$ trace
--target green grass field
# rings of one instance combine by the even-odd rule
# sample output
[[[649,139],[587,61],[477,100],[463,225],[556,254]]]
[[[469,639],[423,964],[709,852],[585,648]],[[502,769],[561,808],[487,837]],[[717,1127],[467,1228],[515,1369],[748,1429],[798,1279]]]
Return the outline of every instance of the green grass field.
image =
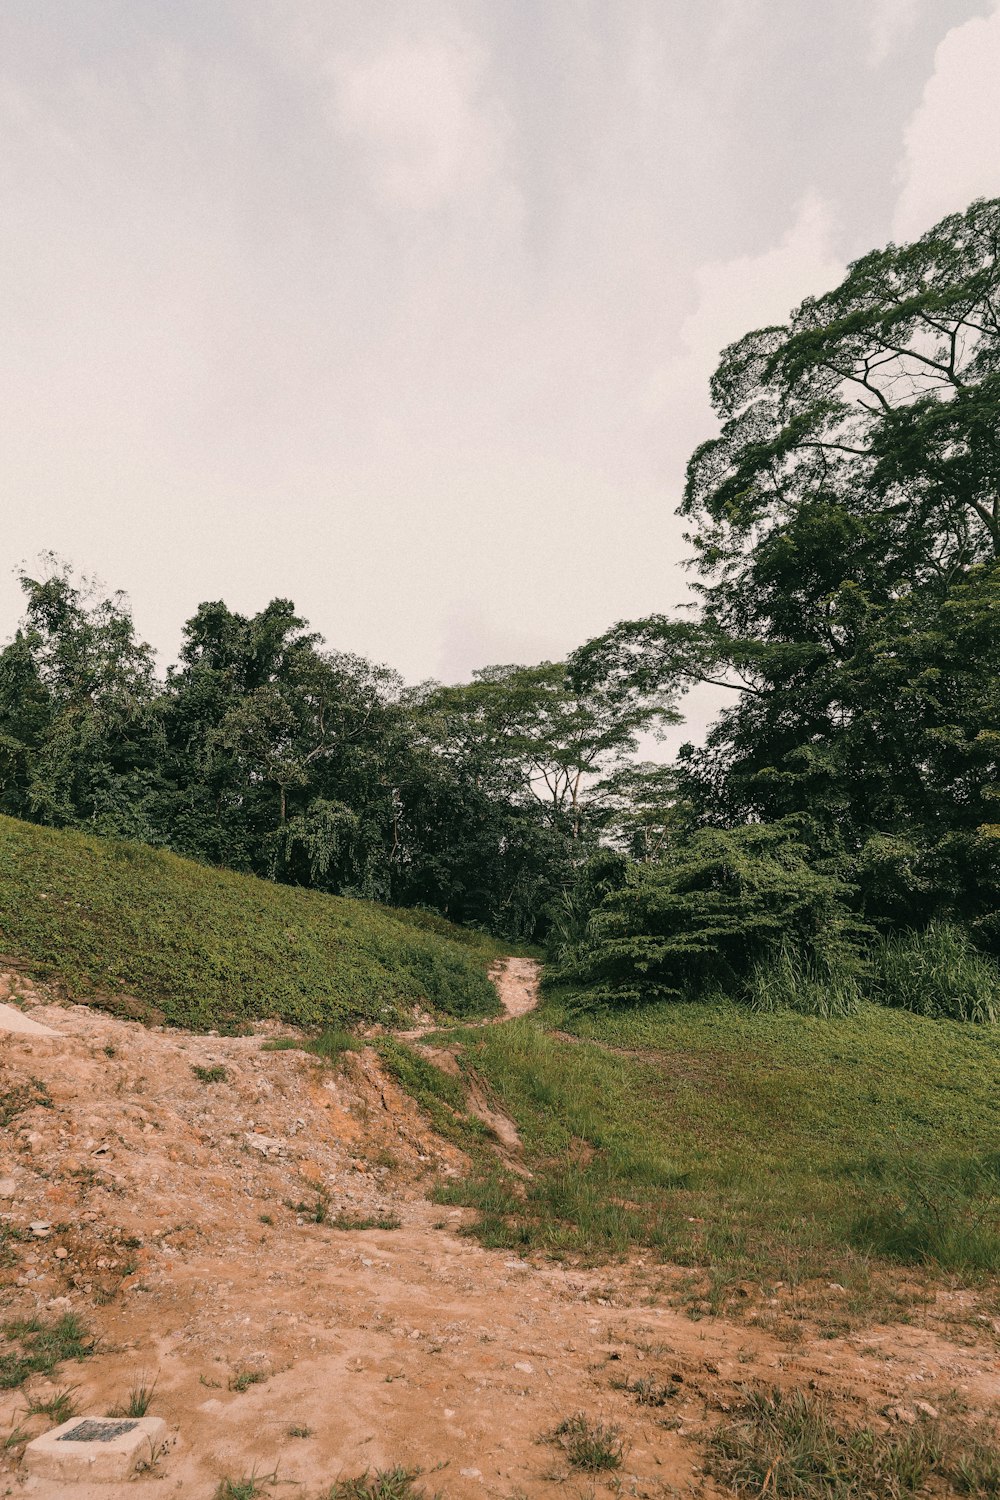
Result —
[[[795,1283],[816,1276],[862,1284],[871,1261],[943,1266],[972,1275],[1000,1270],[1000,1030],[926,1018],[871,1005],[848,1017],[826,1020],[789,1013],[756,1014],[729,1004],[666,1004],[615,1014],[574,1016],[556,993],[537,1015],[507,1026],[464,1033],[463,1064],[484,1079],[520,1128],[533,1178],[525,1187],[481,1162],[475,1175],[444,1190],[445,1198],[480,1208],[479,1236],[489,1244],[595,1257],[648,1245],[664,1260],[712,1269],[721,1289],[744,1274]]]
[[[35,976],[62,981],[73,995],[113,1001],[124,994],[147,1004],[168,1023],[199,1030],[233,1031],[256,1019],[273,1017],[305,1028],[406,1018],[418,1002],[444,1015],[470,1017],[495,1013],[499,1004],[485,969],[502,949],[486,937],[452,928],[437,918],[319,894],[205,866],[142,845],[104,840],[0,818],[0,951],[26,963]]]

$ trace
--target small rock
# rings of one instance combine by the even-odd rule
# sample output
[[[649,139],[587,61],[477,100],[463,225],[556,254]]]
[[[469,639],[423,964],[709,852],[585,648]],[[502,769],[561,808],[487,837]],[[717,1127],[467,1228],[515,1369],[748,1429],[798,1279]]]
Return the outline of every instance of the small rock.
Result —
[[[525,1361],[520,1362],[515,1362],[513,1368],[518,1371],[528,1374],[534,1374],[532,1363]]]
[[[51,1223],[48,1221],[36,1221],[31,1223],[29,1227],[32,1234],[37,1237],[46,1237],[51,1231]]]
[[[891,1420],[900,1422],[906,1425],[914,1425],[916,1418],[915,1412],[907,1407],[895,1403],[885,1408],[884,1415]]]
[[[0,1178],[0,1198],[10,1199],[14,1197],[16,1192],[16,1180],[12,1177]]]
[[[60,1246],[55,1249],[54,1255],[57,1259],[62,1260],[67,1258],[69,1253],[65,1247]]]
[[[915,1411],[920,1414],[930,1419],[936,1419],[940,1416],[938,1409],[928,1402],[923,1400],[918,1400],[913,1403]]]
[[[284,1155],[286,1150],[284,1143],[280,1140],[253,1132],[247,1132],[244,1137],[245,1142],[249,1149],[253,1150],[266,1157]]]
[[[482,1479],[482,1472],[477,1468],[473,1468],[463,1468],[459,1471],[462,1477],[476,1479]]]

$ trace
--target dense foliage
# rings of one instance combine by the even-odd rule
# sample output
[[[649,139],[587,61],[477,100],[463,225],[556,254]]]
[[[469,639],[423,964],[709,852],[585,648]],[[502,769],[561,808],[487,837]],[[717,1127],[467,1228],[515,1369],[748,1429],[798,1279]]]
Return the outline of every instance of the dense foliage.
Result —
[[[159,681],[150,648],[138,640],[125,598],[105,595],[50,557],[39,577],[21,576],[27,607],[20,630],[0,656],[0,811],[23,819],[162,846],[207,863],[319,890],[428,909],[517,938],[536,934],[548,906],[583,850],[592,848],[605,816],[592,786],[633,750],[636,730],[662,715],[662,704],[623,705],[597,690],[577,690],[560,664],[484,669],[467,685],[407,690],[395,674],[354,655],[327,650],[287,600],[275,600],[254,617],[238,615],[221,602],[204,603],[186,624],[179,662]]]
[[[803,902],[818,879],[838,882],[838,904],[882,935],[929,932],[936,955],[972,939],[981,950],[1000,953],[1000,843],[997,813],[1000,715],[1000,199],[944,220],[914,244],[874,252],[853,265],[839,287],[796,308],[786,325],[752,332],[724,352],[711,388],[722,431],[692,456],[681,512],[689,519],[699,581],[697,617],[626,621],[575,653],[574,679],[630,703],[701,680],[723,683],[735,692],[701,746],[682,750],[677,791],[688,817],[662,867],[637,875],[594,916],[579,966],[602,983],[617,968],[623,998],[646,984],[649,943],[663,944],[664,900],[675,914],[685,870],[714,826],[745,851],[748,837],[760,844],[760,885],[775,847],[769,836],[748,830],[794,827],[805,860],[795,877]],[[712,946],[718,964],[726,962],[732,934],[710,905],[680,921],[686,947]],[[792,921],[781,920],[773,933],[773,957],[811,958]],[[710,879],[724,901],[736,894],[731,869],[721,864]],[[755,899],[744,904],[743,948],[760,932]],[[672,969],[674,990],[684,980],[682,964]],[[844,924],[840,911],[830,917],[831,934]]]

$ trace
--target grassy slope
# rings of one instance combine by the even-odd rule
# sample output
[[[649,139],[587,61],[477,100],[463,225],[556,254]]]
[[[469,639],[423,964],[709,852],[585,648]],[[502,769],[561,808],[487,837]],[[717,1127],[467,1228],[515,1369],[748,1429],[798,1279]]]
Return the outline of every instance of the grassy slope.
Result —
[[[871,1007],[852,1017],[828,1021],[789,1013],[756,1015],[733,1006],[678,1005],[572,1020],[553,996],[540,1017],[466,1036],[465,1061],[487,1079],[521,1128],[534,1178],[525,1194],[488,1173],[447,1190],[453,1200],[473,1202],[485,1211],[479,1233],[489,1242],[595,1254],[645,1243],[672,1260],[716,1268],[722,1281],[746,1273],[793,1281],[813,1276],[858,1280],[869,1252],[904,1261],[933,1261],[971,1271],[1000,1269],[1000,1031]]]
[[[89,837],[0,818],[0,951],[26,962],[33,973],[62,980],[75,995],[130,995],[154,1005],[170,1023],[198,1029],[231,1030],[259,1018],[272,1017],[307,1027],[357,1020],[391,1020],[420,1001],[453,1016],[492,1014],[499,1004],[484,971],[500,949],[490,941],[411,914],[288,887],[200,865],[144,846]]]

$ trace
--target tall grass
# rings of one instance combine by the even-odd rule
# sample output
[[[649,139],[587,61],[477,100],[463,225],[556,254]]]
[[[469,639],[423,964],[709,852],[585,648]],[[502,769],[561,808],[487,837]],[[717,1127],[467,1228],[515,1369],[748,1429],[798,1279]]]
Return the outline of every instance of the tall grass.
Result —
[[[882,941],[876,948],[873,966],[874,996],[886,1005],[902,1008],[921,1015],[987,1024],[1000,1023],[1000,968],[978,951],[963,930],[949,923],[933,922],[922,932],[906,932]]]
[[[802,1014],[829,1018],[849,1015],[857,1009],[862,1000],[857,967],[844,961],[832,962],[804,954],[786,942],[781,944],[774,956],[753,966],[746,982],[744,998],[751,1009],[758,1012],[789,1010]]]

